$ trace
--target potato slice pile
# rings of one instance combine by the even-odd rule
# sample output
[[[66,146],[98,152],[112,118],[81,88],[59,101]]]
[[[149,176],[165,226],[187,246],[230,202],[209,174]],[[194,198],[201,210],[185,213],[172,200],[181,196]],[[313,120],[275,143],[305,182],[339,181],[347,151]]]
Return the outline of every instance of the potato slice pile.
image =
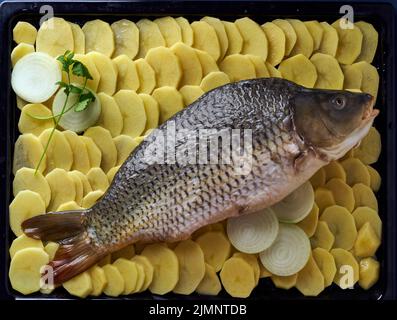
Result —
[[[70,49],[76,53],[75,57],[87,66],[93,78],[86,84],[98,94],[103,110],[97,124],[80,135],[58,128],[37,174],[35,170],[52,126],[52,120],[38,121],[28,115],[51,116],[52,98],[42,104],[29,104],[17,97],[17,106],[22,110],[18,126],[20,134],[15,145],[13,168],[15,177],[13,186],[14,198],[10,206],[10,226],[17,237],[10,248],[12,259],[9,274],[13,288],[25,295],[39,290],[39,268],[53,258],[59,245],[30,239],[22,234],[20,225],[27,218],[50,211],[77,210],[91,207],[102,197],[121,165],[150,131],[199,98],[206,92],[230,82],[261,77],[281,77],[311,88],[359,90],[377,96],[379,73],[371,64],[377,48],[378,34],[371,24],[362,21],[355,23],[353,30],[347,31],[340,26],[345,22],[339,20],[333,23],[292,19],[277,19],[260,24],[247,17],[232,22],[210,17],[190,22],[184,18],[161,17],[153,21],[144,18],[135,22],[125,19],[110,24],[99,19],[86,22],[83,27],[60,18],[51,18],[38,29],[26,22],[19,22],[12,32],[17,45],[10,55],[14,66],[22,56],[35,51],[45,52],[55,57]],[[248,297],[262,278],[269,278],[278,289],[289,289],[295,286],[303,295],[316,296],[333,282],[342,288],[353,286],[357,282],[364,289],[370,288],[379,278],[379,265],[374,254],[380,245],[382,224],[378,214],[378,204],[375,195],[381,184],[380,174],[371,166],[378,160],[381,148],[379,133],[373,127],[367,137],[342,160],[332,163],[318,171],[311,179],[315,195],[315,203],[309,215],[297,224],[310,238],[313,253],[306,266],[295,275],[284,277],[273,275],[262,266],[257,256],[239,252],[231,246],[222,223],[205,226],[194,233],[190,239],[178,243],[129,246],[103,259],[92,268],[63,284],[70,294],[80,297],[105,295],[118,296],[149,290],[157,295],[168,293],[218,295],[222,288],[233,297]],[[346,281],[339,269],[348,264],[353,272],[352,282]],[[40,290],[48,294],[52,290]],[[72,78],[76,83],[82,79]]]

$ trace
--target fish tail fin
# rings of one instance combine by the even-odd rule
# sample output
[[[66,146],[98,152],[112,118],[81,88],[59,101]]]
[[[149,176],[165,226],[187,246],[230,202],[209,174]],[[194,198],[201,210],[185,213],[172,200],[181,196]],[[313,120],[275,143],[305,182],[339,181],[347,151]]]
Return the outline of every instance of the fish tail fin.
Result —
[[[86,231],[84,223],[84,218],[86,211],[66,211],[64,212],[50,213],[33,217],[27,220],[22,223],[22,229],[27,236],[45,241],[51,241],[58,242],[60,245],[53,260],[48,264],[51,268],[53,280],[55,285],[60,284],[70,279],[89,268],[102,258],[107,253],[103,251],[100,252],[92,242]]]

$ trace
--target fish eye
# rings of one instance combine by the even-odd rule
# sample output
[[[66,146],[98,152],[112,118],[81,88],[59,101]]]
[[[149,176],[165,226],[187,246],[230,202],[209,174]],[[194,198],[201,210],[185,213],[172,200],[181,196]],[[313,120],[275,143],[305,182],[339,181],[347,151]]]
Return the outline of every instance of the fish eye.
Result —
[[[333,104],[336,109],[339,110],[343,109],[345,106],[346,102],[345,98],[341,96],[338,96],[333,99]]]

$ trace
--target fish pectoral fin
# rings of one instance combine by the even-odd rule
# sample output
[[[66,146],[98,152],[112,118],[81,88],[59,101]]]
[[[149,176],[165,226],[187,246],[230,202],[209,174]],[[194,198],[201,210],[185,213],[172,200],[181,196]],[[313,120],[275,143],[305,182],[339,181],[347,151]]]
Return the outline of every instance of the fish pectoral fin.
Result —
[[[318,156],[314,150],[310,148],[309,148],[302,151],[295,157],[293,161],[294,161],[293,166],[296,173],[304,171],[311,165],[311,161],[310,160],[315,158],[318,157]]]

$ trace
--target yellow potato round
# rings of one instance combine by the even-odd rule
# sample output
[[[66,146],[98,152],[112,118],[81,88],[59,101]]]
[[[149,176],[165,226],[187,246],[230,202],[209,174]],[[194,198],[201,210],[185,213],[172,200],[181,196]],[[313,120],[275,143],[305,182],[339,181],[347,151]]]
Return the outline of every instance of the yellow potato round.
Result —
[[[344,75],[341,69],[337,60],[332,56],[320,53],[315,53],[310,59],[316,69],[317,73],[317,79],[314,87],[317,88],[325,89],[342,90],[343,88]]]
[[[296,285],[297,278],[298,274],[293,274],[295,275],[287,276],[283,276],[271,275],[271,279],[276,288],[284,289],[286,290],[290,289]]]
[[[348,65],[342,66],[342,70],[344,75],[344,89],[349,89],[360,90],[362,82],[363,77],[361,69],[356,65],[358,64],[351,64],[353,65]]]
[[[100,117],[97,122],[97,126],[98,125],[108,130],[113,137],[120,135],[123,129],[123,118],[120,110],[118,105],[113,97],[103,92],[98,94],[101,104],[101,113]]]
[[[102,154],[101,165],[100,167],[106,172],[110,169],[116,165],[117,157],[117,151],[109,131],[99,126],[94,126],[96,127],[91,127],[85,131],[84,136],[89,137],[92,139],[101,151]]]
[[[330,252],[334,258],[336,266],[336,272],[333,282],[343,289],[345,289],[354,285],[359,279],[359,267],[357,262],[353,255],[348,251],[340,248],[336,248],[331,250]],[[352,274],[353,278],[350,284],[344,276],[345,274],[348,275],[345,270],[346,266],[351,267]]]
[[[381,137],[379,133],[375,127],[371,127],[368,133],[362,140],[358,148],[354,148],[354,156],[359,159],[365,164],[372,164],[378,161],[380,155],[381,149]]]
[[[123,164],[130,154],[138,145],[138,144],[134,139],[129,136],[125,135],[120,135],[114,138],[113,138],[117,151],[117,166],[119,166]]]
[[[93,139],[89,137],[83,136],[79,136],[80,140],[85,144],[88,154],[89,160],[91,167],[96,167],[100,166],[102,158],[102,153],[101,151],[95,143]]]
[[[346,173],[342,165],[337,161],[331,161],[329,164],[324,167],[323,168],[325,172],[326,176],[326,182],[327,182],[332,179],[336,178],[341,180],[344,182],[346,182]]]
[[[313,20],[311,21],[305,21],[304,23],[309,32],[313,39],[313,50],[315,51],[319,49],[321,44],[324,31],[323,27],[321,25],[318,21]]]
[[[72,31],[74,44],[74,48],[73,52],[76,54],[85,54],[85,35],[80,26],[79,25],[74,23],[68,22],[70,26]]]
[[[13,168],[13,172],[14,176],[19,169],[23,167],[32,168],[36,169],[36,168],[43,153],[43,147],[39,139],[35,135],[31,134],[23,134],[18,137],[15,143],[14,149]],[[43,160],[39,166],[38,171],[43,172],[46,168],[46,160],[47,158],[45,154]]]
[[[228,75],[226,73],[219,71],[215,71],[206,75],[202,80],[200,85],[201,89],[205,92],[207,92],[220,86],[230,83],[230,79]]]
[[[255,283],[258,284],[260,277],[260,263],[258,263],[258,259],[256,255],[239,252],[235,252],[233,255],[233,257],[238,257],[243,259],[244,260],[253,268],[255,280]]]
[[[363,225],[367,222],[369,222],[371,226],[374,230],[379,239],[381,239],[382,231],[382,222],[377,212],[374,210],[368,207],[357,207],[359,208],[355,209],[352,215],[355,221],[355,223],[357,230],[360,230]]]
[[[226,57],[225,59],[220,62],[219,66],[222,72],[226,73],[232,82],[243,80],[252,79],[256,78],[255,68],[252,62],[247,56],[239,54],[235,54]]]
[[[355,22],[355,27],[358,27],[362,33],[363,37],[360,55],[356,58],[356,62],[363,61],[370,63],[372,63],[373,59],[375,55],[378,43],[378,33],[372,24],[363,21]]]
[[[54,242],[48,242],[45,246],[44,248],[45,252],[49,255],[49,260],[51,261],[53,260],[60,245],[58,243]]]
[[[91,191],[86,194],[83,199],[82,202],[81,206],[84,208],[90,208],[103,196],[104,192],[101,190],[94,190],[96,191]]]
[[[228,49],[227,47],[226,55],[236,54],[241,52],[243,45],[243,39],[236,25],[232,22],[227,21],[223,21],[222,20],[228,40]]]
[[[359,280],[358,282],[361,288],[367,290],[373,286],[378,280],[379,279],[380,267],[380,263],[373,258],[366,258],[361,260],[360,259],[359,268]]]
[[[303,54],[306,58],[310,57],[313,51],[313,39],[310,33],[303,22],[297,19],[287,19],[287,21],[291,24],[295,31],[297,36],[297,39],[295,44],[291,52],[290,52],[289,56],[293,56],[299,54]]]
[[[254,21],[247,17],[236,19],[235,23],[240,32],[243,39],[243,47],[241,53],[244,54],[249,54],[256,55],[262,57],[266,61],[268,54],[268,41],[264,32],[260,26]]]
[[[285,55],[286,36],[285,36],[284,32],[280,27],[275,24],[271,22],[267,22],[261,26],[265,34],[268,41],[268,51],[267,62],[274,66],[278,65],[283,59]]]
[[[376,192],[380,189],[381,183],[381,177],[377,170],[372,167],[368,165],[367,167],[370,177],[370,186],[373,191]]]
[[[198,244],[191,240],[181,241],[175,248],[174,251],[178,259],[179,265],[179,278],[178,282],[173,290],[174,293],[188,295],[194,292],[202,280],[205,274],[205,267],[204,256],[203,252]]]
[[[335,276],[336,272],[336,267],[334,258],[331,253],[330,253],[326,250],[322,248],[317,248],[313,250],[312,249],[312,254],[315,261],[320,270],[324,277],[324,283],[325,287],[327,287],[331,285]]]
[[[359,184],[356,184],[352,187],[354,195],[355,201],[355,208],[360,207],[369,207],[373,209],[378,212],[378,202],[371,188],[361,183],[357,183]]]
[[[204,92],[202,88],[199,86],[187,85],[183,87],[179,90],[179,91],[183,98],[184,106],[187,106],[193,103],[194,102],[204,94]]]
[[[145,247],[141,254],[143,256],[147,258],[153,266],[154,270],[153,278],[152,282],[149,287],[149,289],[152,293],[162,295],[167,293],[173,290],[177,284],[179,279],[179,268],[178,259],[174,252],[165,246],[160,244],[153,244]]]
[[[126,295],[130,294],[134,292],[136,287],[138,275],[138,272],[136,267],[136,263],[131,261],[124,258],[118,258],[113,264],[119,271],[122,276],[124,280],[124,289],[123,294]]]
[[[145,59],[139,59],[135,61],[135,65],[138,73],[139,79],[140,84],[138,92],[141,93],[151,94],[153,90],[156,86],[156,75],[154,70],[153,69]]]
[[[142,99],[144,106],[147,119],[146,124],[144,131],[145,134],[148,130],[157,128],[159,120],[160,112],[158,104],[156,100],[151,96],[147,94],[142,93],[138,96]]]
[[[221,57],[221,49],[220,45],[215,29],[211,25],[204,21],[194,21],[191,25],[193,30],[194,40],[193,47],[206,52],[216,61]]]
[[[97,92],[101,92],[105,93],[109,95],[113,95],[115,93],[117,85],[117,68],[115,68],[114,64],[110,58],[104,54],[97,52],[93,51],[88,53],[87,56],[94,62],[95,66],[98,71],[99,75],[99,82]]]
[[[111,28],[114,34],[115,44],[115,48],[113,53],[113,57],[117,57],[121,55],[126,55],[129,59],[134,59],[138,52],[139,48],[139,30],[135,23],[126,19],[121,19],[111,24]]]
[[[267,278],[272,276],[272,273],[265,268],[262,263],[258,264],[260,265],[260,278]]]
[[[29,190],[38,193],[45,203],[46,208],[50,202],[51,196],[51,191],[47,181],[44,177],[40,171],[36,172],[35,169],[23,167],[16,172],[13,182],[13,193],[14,197],[20,192],[24,190]]]
[[[73,180],[75,187],[76,192],[75,201],[71,201],[63,204],[59,207],[58,207],[57,211],[69,210],[73,210],[82,209],[80,208],[74,208],[76,204],[76,206],[80,206],[81,203],[84,195],[84,187],[83,182],[79,175],[75,173],[77,172],[75,171],[70,171],[72,172],[68,172],[69,177]],[[59,209],[62,207],[63,210]]]
[[[360,55],[363,37],[361,30],[353,24],[353,28],[346,28],[346,23],[348,23],[347,19],[341,18],[333,23],[332,26],[337,30],[339,39],[337,52],[335,58],[342,64],[352,64],[357,58]],[[342,28],[341,24],[345,25]]]
[[[310,181],[313,187],[313,189],[316,189],[325,185],[326,181],[326,173],[324,169],[325,168],[320,168],[310,179]]]
[[[218,277],[213,267],[206,263],[205,264],[205,274],[202,280],[195,291],[199,294],[216,296],[221,291],[222,287]]]
[[[283,78],[294,82],[301,85],[309,88],[313,88],[316,82],[317,78],[317,72],[315,67],[311,61],[306,57],[302,54],[297,54],[281,62],[278,68]]]
[[[345,183],[342,179],[337,178],[333,178],[327,182],[326,187],[327,188],[332,192],[336,205],[338,205],[344,207],[350,212],[354,211],[355,205],[355,198],[354,193],[351,187]]]
[[[20,43],[12,50],[11,54],[11,58],[12,66],[14,67],[19,60],[26,55],[27,55],[36,51],[33,45],[25,43]]]
[[[156,23],[165,41],[166,47],[170,47],[176,43],[182,41],[182,33],[181,29],[179,25],[173,17],[168,16],[164,17],[158,18],[154,20],[154,23]]]
[[[74,58],[72,59],[79,61],[85,65],[93,79],[88,80],[86,86],[95,92],[97,92],[100,80],[100,75],[98,70],[91,56],[80,54],[75,54]],[[83,77],[79,77],[75,75],[71,74],[70,79],[72,83],[78,84],[83,87],[85,81]],[[67,82],[66,73],[63,73],[62,77],[64,82]]]
[[[50,187],[51,191],[51,199],[50,203],[48,207],[48,211],[54,211],[63,203],[70,201],[74,201],[76,198],[76,191],[75,184],[72,178],[68,174],[68,172],[60,168],[56,168],[50,172],[46,175],[46,179]]]
[[[178,88],[182,75],[182,69],[178,58],[171,49],[163,47],[156,47],[158,48],[153,48],[148,51],[145,59],[153,69],[155,71],[157,87],[170,86]]]
[[[195,49],[196,54],[199,59],[201,65],[202,71],[202,76],[204,77],[210,73],[215,71],[219,71],[219,68],[216,62],[207,52],[200,50]]]
[[[43,249],[43,244],[41,240],[34,239],[29,237],[24,234],[22,234],[13,240],[11,245],[9,249],[9,253],[11,258],[12,259],[17,252],[24,249],[29,248],[39,248]]]
[[[297,35],[294,29],[291,24],[287,20],[281,19],[276,19],[272,21],[272,22],[282,29],[285,35],[285,42],[286,40],[285,47],[285,56],[289,56],[291,52],[294,47],[297,40]]]
[[[91,293],[93,288],[91,278],[89,272],[85,272],[81,273],[69,280],[64,283],[63,282],[63,286],[69,294],[82,298],[86,297]]]
[[[91,185],[90,185],[86,175],[79,171],[75,170],[72,171],[68,173],[70,177],[71,177],[74,181],[75,177],[79,177],[80,181],[81,180],[83,188],[83,196],[87,195],[88,193],[92,191]],[[77,185],[76,182],[75,185]]]
[[[210,231],[201,235],[195,240],[200,246],[204,254],[205,262],[209,264],[214,268],[216,272],[220,271],[224,263],[231,253],[231,245],[229,241],[223,232],[217,231]]]
[[[335,205],[335,200],[333,196],[332,192],[324,187],[320,187],[315,190],[315,202],[319,208],[320,212],[320,216],[326,208],[330,206]]]
[[[303,295],[308,296],[318,296],[324,289],[324,283],[325,285],[324,277],[321,271],[317,265],[312,255],[311,255],[307,263],[303,269],[299,271],[295,286]]]
[[[270,75],[266,64],[264,60],[260,57],[259,56],[247,55],[248,57],[251,61],[254,66],[256,75],[257,78],[268,77],[270,77]]]
[[[317,226],[319,215],[319,210],[318,206],[314,203],[313,207],[309,214],[302,220],[298,223],[297,224],[307,235],[309,238],[314,235],[315,232],[317,228]]]
[[[247,298],[255,287],[256,286],[254,273],[253,269],[244,259],[236,257],[232,257],[225,261],[225,262],[220,273],[220,278],[223,285],[227,293],[233,297],[240,298]]]
[[[105,192],[109,186],[108,178],[101,168],[97,167],[93,167],[88,171],[87,176],[88,179],[91,186],[94,191],[97,190],[101,190]]]
[[[73,156],[73,163],[71,169],[80,171],[85,174],[87,173],[90,167],[90,160],[86,145],[85,144],[77,133],[67,130],[62,132],[62,133],[66,138],[71,148]]]
[[[37,31],[35,27],[29,23],[24,21],[18,21],[18,22],[13,29],[13,39],[17,44],[24,43],[34,45],[35,41],[36,41]]]
[[[109,24],[99,19],[87,21],[83,26],[82,29],[85,35],[85,52],[88,53],[94,51],[101,53],[110,58],[114,52],[115,46],[115,41],[113,31]]]
[[[181,67],[181,75],[180,86],[191,85],[199,85],[202,78],[202,68],[198,57],[194,49],[187,45],[181,42],[178,42],[171,47],[172,51],[178,59]]]
[[[101,295],[104,289],[107,284],[107,281],[105,273],[103,269],[99,266],[95,265],[88,270],[88,272],[91,278],[92,288],[92,290],[90,294],[92,296],[97,296]]]
[[[376,234],[370,223],[366,222],[359,230],[358,233],[357,238],[354,245],[354,252],[355,256],[360,257],[367,257],[374,256],[381,243],[380,239]]]
[[[166,44],[165,40],[157,24],[147,19],[140,19],[136,24],[139,30],[139,49],[138,53],[137,58],[145,58],[148,51],[152,48],[160,47],[161,46],[165,46]]]
[[[106,284],[103,290],[103,292],[107,295],[112,297],[116,297],[120,295],[124,292],[125,286],[125,284],[124,279],[119,270],[117,267],[110,264],[108,264],[102,267],[102,268],[105,274],[106,280]]]
[[[364,92],[371,94],[374,98],[376,100],[379,84],[379,76],[378,72],[376,68],[370,64],[364,61],[363,61],[355,63],[356,67],[361,70],[362,74],[361,91]]]
[[[120,166],[117,166],[112,168],[108,171],[107,175],[109,183],[110,184],[111,184],[114,178],[114,177],[119,169],[120,169]]]
[[[181,28],[182,40],[186,45],[191,46],[193,45],[193,30],[191,27],[189,22],[186,18],[182,17],[176,17],[175,20]]]
[[[320,24],[323,29],[323,35],[318,52],[325,54],[331,55],[331,56],[335,57],[338,47],[339,38],[338,33],[335,28],[334,28],[326,22],[321,22]]]
[[[330,230],[327,223],[324,221],[318,221],[317,227],[315,232],[313,236],[310,239],[312,248],[322,248],[328,251],[333,247],[334,242],[335,238],[331,231]]]
[[[201,20],[206,22],[213,27],[217,35],[220,47],[220,59],[221,59],[225,56],[228,49],[229,43],[228,37],[225,28],[220,19],[213,17],[206,16],[201,19]]]
[[[128,90],[132,90],[137,91],[140,86],[140,82],[136,65],[127,55],[123,54],[118,56],[113,59],[114,66],[117,70],[117,91],[125,89]]]
[[[144,279],[140,292],[147,290],[151,283],[153,279],[153,275],[154,271],[153,265],[150,263],[149,259],[144,256],[138,255],[136,255],[130,260],[133,261],[138,265],[139,265],[143,268],[144,274]]]
[[[52,17],[42,23],[37,33],[36,44],[36,51],[41,52],[45,52],[51,56],[56,57],[64,54],[66,50],[74,51],[74,43],[72,30],[69,24],[62,18],[56,17]]]
[[[40,290],[41,269],[44,265],[48,264],[49,260],[48,254],[41,248],[28,248],[20,250],[16,253],[11,261],[9,271],[9,277],[12,288],[17,291],[25,295],[27,295]]]
[[[176,113],[183,109],[183,97],[175,88],[166,86],[168,87],[162,87],[154,90],[152,97],[158,102],[160,113],[159,124],[163,123],[171,117]]]
[[[346,174],[346,181],[348,185],[353,186],[358,183],[362,183],[368,186],[370,186],[370,176],[368,171],[365,165],[357,158],[349,158],[345,160],[341,162],[341,163],[345,170]]]
[[[58,212],[67,211],[72,211],[81,210],[82,208],[74,201],[71,201],[64,203],[59,206],[56,211]]]

